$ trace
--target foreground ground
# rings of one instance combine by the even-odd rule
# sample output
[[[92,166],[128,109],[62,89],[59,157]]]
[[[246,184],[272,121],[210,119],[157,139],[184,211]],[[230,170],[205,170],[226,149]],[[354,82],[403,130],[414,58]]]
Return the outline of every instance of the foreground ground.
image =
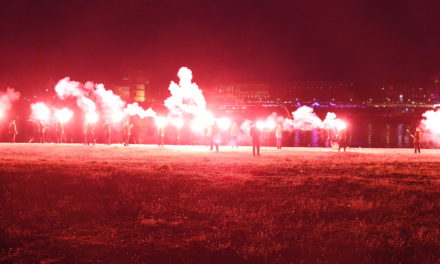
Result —
[[[223,148],[220,153],[208,152],[205,147],[105,146],[18,144],[0,144],[0,262],[47,263],[242,263],[440,263],[440,150],[430,150],[421,155],[414,155],[410,149],[358,149],[345,153],[315,148],[263,149],[261,158],[253,158],[247,146],[237,150]]]

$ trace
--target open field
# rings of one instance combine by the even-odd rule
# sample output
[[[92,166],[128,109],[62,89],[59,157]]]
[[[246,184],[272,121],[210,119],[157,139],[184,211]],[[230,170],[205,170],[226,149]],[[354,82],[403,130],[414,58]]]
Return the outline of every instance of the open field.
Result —
[[[91,263],[300,263],[440,263],[440,150],[422,150],[422,155],[413,155],[411,149],[357,149],[343,154],[329,149],[311,148],[292,148],[280,150],[263,148],[261,157],[253,158],[249,147],[243,147],[238,150],[223,147],[219,153],[209,152],[206,147],[97,146],[40,144],[0,144],[0,262]]]

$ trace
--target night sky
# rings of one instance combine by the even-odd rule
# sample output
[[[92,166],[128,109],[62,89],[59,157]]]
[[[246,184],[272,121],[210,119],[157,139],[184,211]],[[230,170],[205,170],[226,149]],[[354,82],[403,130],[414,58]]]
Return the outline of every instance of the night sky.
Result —
[[[44,85],[51,78],[56,79],[68,76],[80,81],[93,80],[108,82],[120,78],[131,71],[144,70],[157,88],[165,89],[170,80],[174,80],[179,66],[189,66],[193,71],[197,82],[208,85],[234,81],[339,80],[362,82],[424,82],[440,71],[440,1],[391,0],[339,1],[322,0],[260,1],[148,1],[135,0],[115,1],[90,1],[80,0],[70,1],[0,0],[0,83],[1,87],[14,86],[20,90],[28,90],[32,87]]]

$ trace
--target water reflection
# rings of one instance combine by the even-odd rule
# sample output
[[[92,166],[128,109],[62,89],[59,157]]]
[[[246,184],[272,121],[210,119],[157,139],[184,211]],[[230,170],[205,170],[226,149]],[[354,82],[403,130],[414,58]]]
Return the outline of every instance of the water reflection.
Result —
[[[403,139],[404,137],[403,132],[404,134],[404,125],[402,124],[398,124],[397,127],[397,146],[401,147],[404,143]]]
[[[349,128],[347,132],[347,138],[348,142],[351,147],[400,147],[411,147],[412,143],[409,131],[415,130],[415,126],[411,120],[404,122],[399,120],[395,121],[393,120],[383,124],[383,120],[369,120],[365,121],[360,119],[358,120],[351,120]],[[325,130],[316,129],[312,131],[304,131],[296,130],[289,134],[285,139],[285,145],[289,146],[304,147],[324,147],[328,146],[328,136]],[[334,137],[331,141],[337,141]]]
[[[391,138],[390,140],[391,134],[391,126],[388,124],[386,124],[386,144],[388,148],[391,142]]]
[[[372,124],[368,124],[368,146],[370,146],[371,148],[372,142],[372,133],[373,129],[372,128]]]
[[[312,131],[312,140],[311,145],[312,147],[316,147],[320,146],[319,137],[319,132],[320,130],[318,129],[316,129]]]

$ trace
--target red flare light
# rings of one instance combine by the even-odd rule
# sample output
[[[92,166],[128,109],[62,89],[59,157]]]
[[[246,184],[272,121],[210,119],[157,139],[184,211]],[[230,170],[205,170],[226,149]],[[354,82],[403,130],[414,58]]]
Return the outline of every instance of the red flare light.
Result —
[[[336,124],[335,124],[338,131],[345,130],[347,128],[347,124],[343,121],[338,119],[336,120]]]
[[[173,119],[172,121],[173,127],[174,125],[177,129],[181,129],[183,127],[184,123],[183,119],[179,118],[175,118],[177,119]]]
[[[61,109],[56,109],[54,114],[56,119],[61,123],[65,124],[66,123],[70,121],[73,116],[73,111],[67,108],[63,108]]]
[[[265,128],[269,130],[273,130],[275,129],[277,124],[276,123],[274,120],[270,119],[266,121],[264,125]]]
[[[217,119],[217,123],[219,128],[224,131],[228,130],[231,125],[231,120],[229,118],[225,117]]]
[[[261,121],[257,121],[256,123],[256,127],[260,130],[264,129],[265,125],[263,121],[259,120]]]
[[[49,108],[43,103],[42,102],[38,102],[38,103],[31,104],[32,114],[31,119],[35,119],[34,120],[47,122],[49,120],[51,112]]]
[[[111,122],[113,123],[117,123],[121,122],[124,117],[124,114],[122,112],[116,111],[118,112],[113,112],[111,118]]]
[[[167,119],[163,117],[159,116],[155,118],[155,122],[157,127],[160,128],[164,128],[167,124]]]
[[[85,117],[86,122],[92,124],[97,122],[98,118],[98,116],[96,112],[90,112],[86,114]]]
[[[436,111],[431,110],[427,111],[422,115],[424,119],[421,121],[424,129],[431,132],[432,133],[438,135],[440,134],[440,109]]]

